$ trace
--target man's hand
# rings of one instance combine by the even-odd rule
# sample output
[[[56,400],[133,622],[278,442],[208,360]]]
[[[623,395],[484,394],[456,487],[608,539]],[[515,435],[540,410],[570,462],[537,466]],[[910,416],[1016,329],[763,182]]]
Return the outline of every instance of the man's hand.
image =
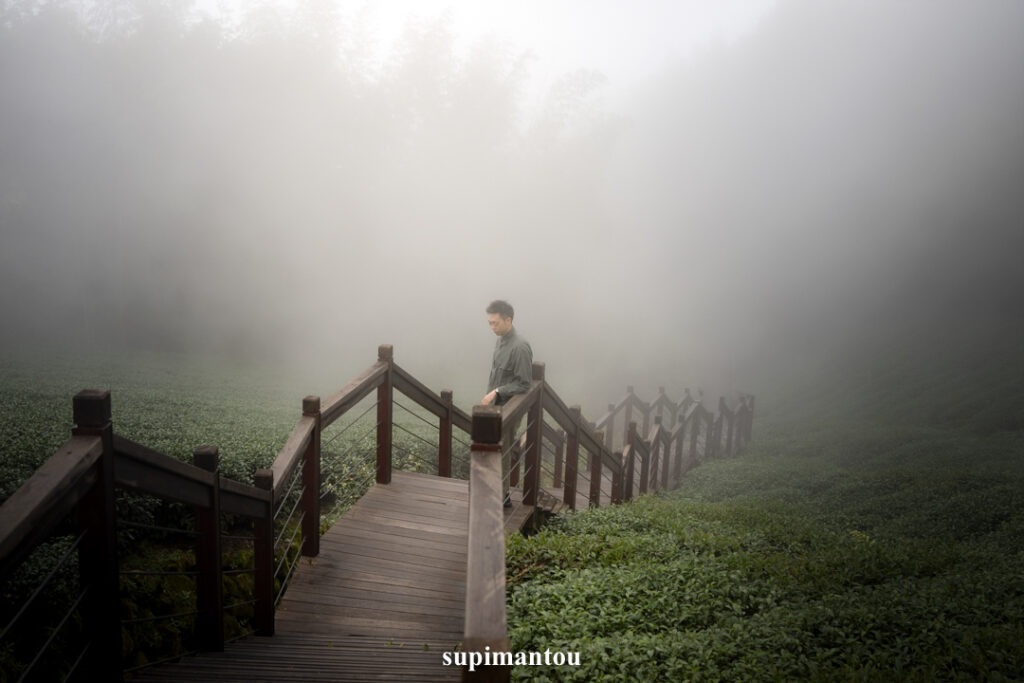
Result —
[[[485,395],[482,399],[481,402],[482,405],[490,405],[496,400],[497,396],[497,391],[493,390]]]

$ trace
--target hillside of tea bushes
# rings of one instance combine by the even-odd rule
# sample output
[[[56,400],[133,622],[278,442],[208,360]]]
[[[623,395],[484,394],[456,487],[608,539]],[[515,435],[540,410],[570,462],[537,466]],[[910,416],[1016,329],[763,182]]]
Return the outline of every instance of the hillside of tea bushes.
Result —
[[[956,357],[902,355],[864,366],[815,393],[813,406],[796,400],[773,411],[771,397],[761,396],[753,443],[735,459],[706,462],[691,472],[678,490],[616,507],[583,512],[555,522],[533,537],[510,539],[508,609],[513,650],[580,651],[580,668],[516,668],[513,680],[588,681],[656,680],[703,681],[1001,681],[1024,680],[1024,388],[1019,338],[1010,337],[971,368]]]

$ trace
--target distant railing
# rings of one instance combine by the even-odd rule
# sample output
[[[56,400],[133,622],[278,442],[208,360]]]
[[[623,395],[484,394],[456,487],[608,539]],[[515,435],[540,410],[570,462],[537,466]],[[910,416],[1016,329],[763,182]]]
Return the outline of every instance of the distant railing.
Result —
[[[579,406],[568,407],[545,380],[545,365],[534,363],[531,388],[499,408],[476,406],[472,418],[468,555],[463,649],[470,652],[491,652],[490,661],[501,662],[509,647],[505,607],[505,556],[503,504],[502,455],[515,450],[516,459],[508,475],[511,485],[518,485],[520,463],[522,467],[522,505],[536,506],[542,486],[544,441],[549,440],[553,454],[552,487],[562,488],[564,504],[576,510],[578,483],[586,481],[589,507],[622,502],[651,491],[673,489],[688,469],[708,458],[735,454],[751,437],[754,397],[740,394],[734,406],[722,398],[717,418],[687,392],[681,403],[672,402],[661,388],[659,398],[651,404],[641,401],[630,386],[623,401],[609,407],[609,411],[596,425],[583,420]],[[463,681],[508,682],[511,666],[497,665],[463,670]],[[622,451],[612,451],[613,427],[619,414],[626,426]],[[646,440],[640,437],[633,416],[634,410],[642,415]],[[528,421],[523,437],[514,430],[525,415]],[[604,482],[611,484],[606,494],[602,488]],[[551,418],[558,430],[545,422]]]

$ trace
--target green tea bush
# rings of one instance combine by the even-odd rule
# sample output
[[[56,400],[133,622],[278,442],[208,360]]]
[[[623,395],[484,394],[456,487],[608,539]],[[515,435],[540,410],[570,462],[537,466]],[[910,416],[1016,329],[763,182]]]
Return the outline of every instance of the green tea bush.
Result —
[[[709,462],[690,472],[678,491],[562,518],[530,538],[508,538],[508,609],[512,650],[580,651],[581,667],[515,667],[514,680],[586,681],[1019,680],[1024,677],[1024,499],[1024,466],[1017,436],[944,432],[929,426],[839,424],[802,431],[772,424],[739,458]]]

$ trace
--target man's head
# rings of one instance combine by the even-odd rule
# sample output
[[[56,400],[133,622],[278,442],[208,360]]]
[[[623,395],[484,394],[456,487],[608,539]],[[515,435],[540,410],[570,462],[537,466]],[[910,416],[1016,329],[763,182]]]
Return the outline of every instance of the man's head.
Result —
[[[498,336],[504,336],[513,328],[514,309],[508,302],[501,300],[495,300],[490,303],[486,310],[488,323],[492,331]]]

